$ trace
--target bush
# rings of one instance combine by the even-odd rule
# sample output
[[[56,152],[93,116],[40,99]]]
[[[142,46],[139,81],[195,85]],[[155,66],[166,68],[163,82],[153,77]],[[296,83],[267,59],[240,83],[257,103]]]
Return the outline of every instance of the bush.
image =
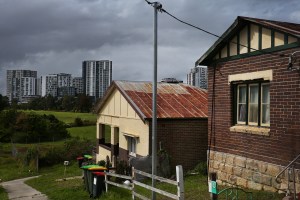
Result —
[[[74,120],[74,126],[80,127],[83,126],[83,122],[81,118],[80,117],[76,117]]]
[[[90,140],[82,139],[82,140],[77,137],[76,138],[72,138],[65,141],[64,145],[62,146],[53,147],[46,152],[45,154],[40,157],[40,165],[43,166],[50,166],[55,164],[62,163],[67,160],[69,161],[74,160],[79,156],[86,154],[90,154],[92,150],[93,146]]]
[[[207,175],[207,163],[205,162],[201,162],[197,164],[193,170],[189,171],[189,173],[196,173],[202,175]]]

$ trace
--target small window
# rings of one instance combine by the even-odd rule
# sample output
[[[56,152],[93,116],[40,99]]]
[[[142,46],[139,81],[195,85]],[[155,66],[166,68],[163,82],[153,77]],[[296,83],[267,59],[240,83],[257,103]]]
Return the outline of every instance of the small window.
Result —
[[[128,149],[129,155],[134,156],[136,156],[136,138],[134,137],[127,137],[128,147]]]
[[[257,126],[270,126],[270,93],[269,86],[270,86],[269,82],[245,82],[241,84],[235,84],[234,87],[235,94],[234,97],[235,107],[234,112],[235,120],[234,124],[241,124]]]

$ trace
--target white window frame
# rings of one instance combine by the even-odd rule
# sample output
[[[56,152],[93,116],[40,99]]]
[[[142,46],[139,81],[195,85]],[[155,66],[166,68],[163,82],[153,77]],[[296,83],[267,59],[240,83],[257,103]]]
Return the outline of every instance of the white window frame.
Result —
[[[269,85],[269,89],[270,87],[270,82],[264,82],[259,81],[255,82],[251,82],[247,83],[248,82],[237,84],[236,89],[235,103],[236,103],[235,107],[236,109],[234,114],[236,118],[235,124],[240,125],[246,125],[260,127],[266,127],[266,128],[270,127],[270,123],[262,123],[263,109],[262,110],[263,104],[268,104],[270,108],[270,89],[269,90],[269,102],[265,103],[262,102],[263,94],[263,86],[268,85]],[[251,86],[252,86],[254,85],[258,86],[258,96],[259,99],[257,99],[258,101],[257,109],[258,109],[257,115],[258,121],[256,122],[251,122],[249,121],[250,117],[250,100]],[[240,88],[246,86],[246,107],[247,109],[246,114],[246,118],[245,122],[241,121],[239,121],[239,107],[240,103],[239,102],[239,98]],[[270,109],[269,108],[268,113],[270,118]]]
[[[131,137],[127,136],[127,142],[128,152],[130,156],[136,157],[137,142],[137,138],[135,137]]]
[[[246,85],[246,93],[247,91],[247,85],[245,84],[241,84],[237,86],[237,111],[236,116],[237,114],[236,118],[237,116],[237,123],[240,124],[246,124],[246,120],[247,120],[246,118],[245,122],[241,121],[239,121],[239,103],[240,105],[239,101],[239,97],[240,87],[245,87]],[[247,106],[247,100],[245,103],[246,106],[245,107]],[[247,116],[246,117],[247,119]]]
[[[261,84],[257,83],[251,83],[253,84],[249,84],[248,101],[248,125],[251,125],[258,126],[259,111],[259,107],[261,107],[261,100],[260,102],[258,98],[257,101],[257,122],[250,122],[250,105],[251,105],[250,101],[251,95],[250,96],[251,92],[251,86],[257,86],[258,90],[258,94],[256,95],[259,95],[259,85]]]

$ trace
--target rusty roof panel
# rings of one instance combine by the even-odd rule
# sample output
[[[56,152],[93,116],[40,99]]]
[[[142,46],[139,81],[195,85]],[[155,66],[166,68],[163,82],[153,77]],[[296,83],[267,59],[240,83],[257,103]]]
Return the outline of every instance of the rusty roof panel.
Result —
[[[157,118],[207,118],[208,109],[207,106],[207,91],[196,87],[183,84],[157,83]],[[118,87],[128,100],[136,111],[141,116],[143,116],[146,118],[152,118],[152,82],[140,82],[118,81],[113,82]]]

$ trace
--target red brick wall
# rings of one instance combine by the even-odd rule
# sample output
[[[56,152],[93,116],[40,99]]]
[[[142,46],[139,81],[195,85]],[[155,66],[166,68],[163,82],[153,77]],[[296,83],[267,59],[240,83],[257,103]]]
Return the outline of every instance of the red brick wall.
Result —
[[[208,138],[207,133],[207,119],[190,119],[180,120],[172,119],[170,120],[158,120],[157,124],[157,134],[158,150],[159,148],[159,143],[161,143],[162,148],[168,152],[171,157],[171,169],[174,170],[176,165],[182,165],[184,170],[184,171],[192,169],[201,161],[206,161],[207,149],[207,142]],[[151,122],[150,125],[150,133],[152,132],[151,127]],[[150,147],[150,155],[151,153],[151,145]],[[150,139],[151,142],[151,136]]]
[[[281,57],[277,55],[264,54],[236,60],[219,63],[216,68],[215,75],[215,88],[213,88],[214,67],[208,67],[208,77],[209,83],[208,87],[209,97],[209,110],[208,131],[211,136],[211,148],[216,151],[229,153],[251,158],[280,165],[287,165],[296,155],[300,153],[300,74],[296,71],[287,71],[288,61],[288,57]],[[232,120],[232,98],[231,85],[228,84],[228,75],[267,70],[273,69],[273,79],[270,83],[270,136],[265,136],[242,133],[230,132],[229,128],[233,125]],[[282,53],[289,55],[300,48],[296,48],[278,52],[276,54]],[[214,113],[212,110],[213,90],[215,91],[215,95]],[[297,53],[298,61],[297,65],[299,66],[300,53]]]

